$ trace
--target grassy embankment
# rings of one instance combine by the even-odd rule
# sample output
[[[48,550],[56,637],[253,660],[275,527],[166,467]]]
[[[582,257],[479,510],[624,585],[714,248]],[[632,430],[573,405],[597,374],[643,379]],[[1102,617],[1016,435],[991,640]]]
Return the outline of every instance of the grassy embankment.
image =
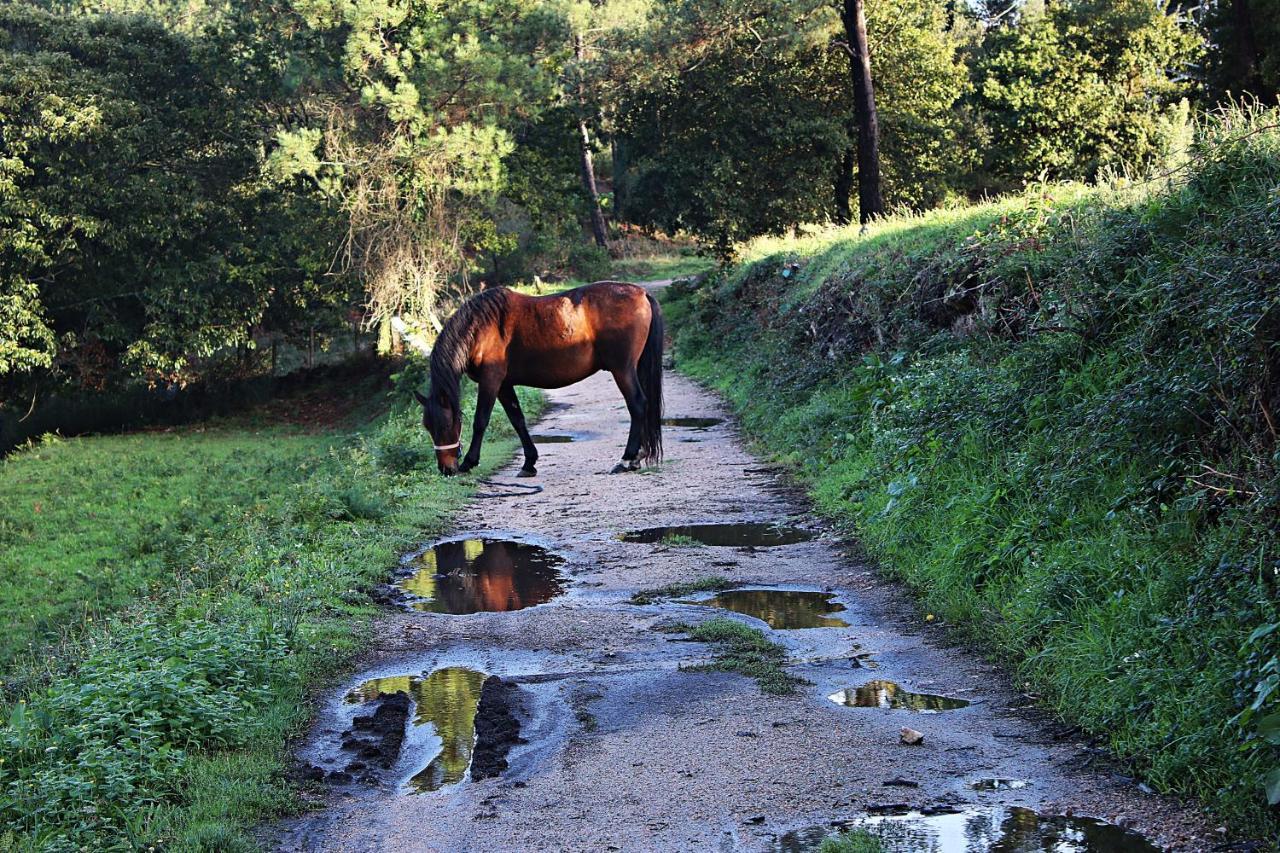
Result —
[[[400,552],[440,531],[473,490],[474,478],[441,479],[412,400],[375,382],[359,388],[345,415],[298,427],[252,416],[165,432],[48,441],[0,460],[0,546],[6,619],[0,637],[3,700],[0,729],[0,849],[110,849],[234,850],[255,848],[246,831],[257,821],[299,807],[293,786],[283,783],[287,739],[299,733],[308,715],[308,696],[334,678],[360,645],[375,612],[365,591],[384,578]],[[486,444],[481,474],[509,458],[514,446],[508,425],[495,417],[496,438]],[[425,378],[415,363],[400,378],[400,389]],[[339,389],[328,389],[318,408],[331,410]]]
[[[700,286],[677,285],[666,299],[680,368],[725,392],[764,451],[792,464],[822,512],[858,536],[885,569],[915,587],[925,605],[1016,667],[1020,679],[1060,715],[1101,738],[1159,790],[1197,794],[1241,834],[1274,835],[1278,824],[1265,787],[1280,787],[1277,572],[1280,492],[1276,435],[1280,411],[1280,117],[1276,112],[1231,116],[1205,128],[1188,164],[1144,185],[1052,186],[977,207],[886,220],[862,238],[851,230],[748,246],[744,264]]]

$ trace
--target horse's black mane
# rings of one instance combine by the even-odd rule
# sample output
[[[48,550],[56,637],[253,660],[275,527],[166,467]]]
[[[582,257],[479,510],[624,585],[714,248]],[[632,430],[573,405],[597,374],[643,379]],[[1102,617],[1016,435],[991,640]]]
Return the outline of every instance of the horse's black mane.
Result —
[[[460,400],[460,376],[466,368],[475,337],[480,328],[490,323],[501,326],[505,321],[508,292],[507,288],[495,288],[483,291],[465,302],[445,324],[432,349],[430,374],[431,382],[430,400],[435,401],[437,392],[441,392],[456,411]]]

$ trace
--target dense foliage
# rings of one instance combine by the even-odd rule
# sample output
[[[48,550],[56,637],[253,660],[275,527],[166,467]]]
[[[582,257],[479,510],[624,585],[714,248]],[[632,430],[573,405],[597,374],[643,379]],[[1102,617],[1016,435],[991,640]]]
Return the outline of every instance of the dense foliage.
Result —
[[[574,0],[430,2],[177,2],[173,0],[23,0],[0,11],[0,392],[27,400],[60,387],[100,389],[138,381],[162,388],[214,375],[262,370],[265,341],[333,333],[357,321],[380,326],[386,343],[396,314],[428,328],[441,320],[436,307],[479,286],[557,274],[606,275],[609,260],[583,228],[599,208],[620,224],[686,232],[727,257],[739,240],[848,216],[856,131],[840,5],[824,0]],[[919,210],[1017,188],[1038,177],[1092,179],[1104,170],[1155,168],[1184,147],[1190,103],[1275,93],[1275,9],[1265,0],[1214,2],[1190,12],[1140,0],[958,4],[935,0],[867,0],[867,19],[880,117],[885,201]],[[587,190],[583,164],[594,158],[600,182]]]
[[[754,261],[723,278],[680,290],[668,313],[678,333],[678,364],[725,389],[764,448],[783,448],[824,512],[851,526],[885,566],[917,588],[931,611],[957,623],[1011,661],[1061,714],[1104,740],[1158,788],[1201,795],[1243,832],[1276,829],[1266,802],[1280,800],[1280,702],[1277,522],[1280,517],[1280,383],[1280,266],[1274,249],[1280,239],[1280,116],[1273,112],[1226,115],[1204,129],[1189,166],[1175,179],[1144,187],[1039,186],[1027,195],[983,207],[887,222],[863,240],[844,234],[757,246]]]

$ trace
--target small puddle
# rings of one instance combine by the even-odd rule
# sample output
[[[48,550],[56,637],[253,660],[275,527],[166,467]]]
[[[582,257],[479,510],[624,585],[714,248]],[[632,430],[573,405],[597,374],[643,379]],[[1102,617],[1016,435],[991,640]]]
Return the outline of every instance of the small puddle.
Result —
[[[1039,853],[1044,850],[1059,853],[1156,853],[1160,849],[1135,832],[1091,818],[1040,815],[1028,808],[971,809],[950,814],[925,815],[918,812],[860,818],[841,824],[849,829],[864,829],[878,839],[884,853],[979,853]],[[786,833],[778,839],[774,849],[790,853],[818,850],[824,839],[841,831],[826,826]]]
[[[575,436],[567,434],[532,434],[530,437],[535,444],[569,443],[575,441]]]
[[[557,567],[564,562],[562,558],[541,547],[507,540],[469,539],[439,543],[409,563],[414,573],[396,584],[413,597],[408,606],[421,611],[454,614],[513,611],[541,604],[564,592],[564,582]]]
[[[348,702],[368,702],[381,695],[402,692],[410,696],[414,703],[411,729],[410,740],[426,742],[425,753],[434,755],[423,769],[412,776],[406,785],[416,792],[428,792],[462,781],[466,776],[471,761],[475,738],[475,720],[486,673],[462,667],[449,667],[436,670],[426,677],[403,675],[368,680],[347,695]]]
[[[662,425],[670,427],[696,429],[707,429],[718,425],[724,422],[724,418],[696,417],[670,417],[662,419]]]
[[[643,529],[626,533],[621,536],[623,541],[637,543],[697,544],[726,547],[769,547],[792,544],[812,540],[817,535],[815,531],[803,528],[766,522],[743,522],[739,523],[717,523],[667,526]]]
[[[992,791],[1013,790],[1025,788],[1029,785],[1028,781],[1024,780],[997,778],[985,778],[971,781],[968,786],[975,790]]]
[[[768,589],[728,590],[706,599],[690,601],[686,603],[726,609],[762,620],[774,629],[799,629],[848,626],[847,621],[828,615],[844,612],[846,608],[833,601],[835,594],[810,591],[795,591]]]
[[[912,711],[924,713],[934,713],[967,707],[970,701],[941,695],[909,692],[893,681],[873,680],[859,687],[845,689],[830,695],[829,699],[835,703],[851,707],[875,708]]]

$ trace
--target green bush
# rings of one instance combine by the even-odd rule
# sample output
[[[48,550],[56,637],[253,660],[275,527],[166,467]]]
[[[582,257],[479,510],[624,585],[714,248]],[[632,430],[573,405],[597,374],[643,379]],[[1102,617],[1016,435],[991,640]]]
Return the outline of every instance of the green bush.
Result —
[[[1276,830],[1267,795],[1280,795],[1280,757],[1271,723],[1280,710],[1276,535],[1280,530],[1280,460],[1276,440],[1280,385],[1280,138],[1273,112],[1226,114],[1202,128],[1190,165],[1162,184],[1042,187],[988,205],[884,222],[865,238],[839,233],[806,240],[757,244],[748,263],[716,281],[673,289],[668,306],[682,368],[721,387],[739,408],[746,429],[797,467],[821,511],[850,526],[885,567],[918,589],[927,606],[1006,657],[1059,714],[1103,738],[1160,790],[1195,793],[1245,833]]]

